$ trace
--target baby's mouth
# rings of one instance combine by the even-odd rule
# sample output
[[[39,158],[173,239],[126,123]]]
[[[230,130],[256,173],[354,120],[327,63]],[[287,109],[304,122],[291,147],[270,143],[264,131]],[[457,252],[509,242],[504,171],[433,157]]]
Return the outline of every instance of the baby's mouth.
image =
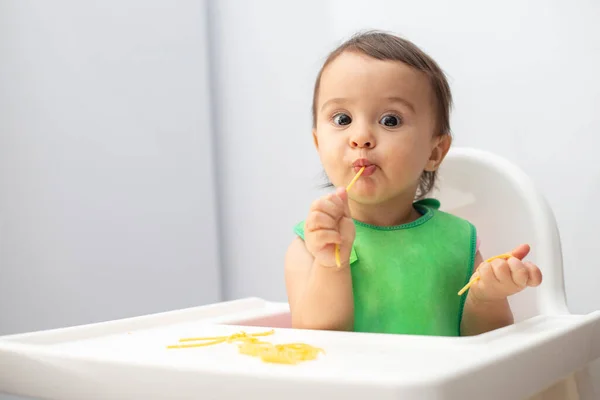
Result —
[[[362,159],[357,159],[352,165],[355,172],[358,173],[362,167],[366,167],[365,168],[361,176],[369,176],[373,174],[376,170],[377,166],[369,161],[369,160],[365,158],[360,158]]]

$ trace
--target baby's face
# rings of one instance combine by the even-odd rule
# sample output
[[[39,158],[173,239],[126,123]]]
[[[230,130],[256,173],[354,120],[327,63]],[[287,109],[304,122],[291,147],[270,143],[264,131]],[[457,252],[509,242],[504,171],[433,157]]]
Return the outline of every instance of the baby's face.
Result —
[[[353,187],[350,196],[353,200],[367,204],[374,204],[394,199],[415,191],[423,171],[431,166],[430,157],[439,137],[434,137],[435,122],[436,118],[431,85],[425,75],[403,63],[394,61],[381,61],[355,52],[345,52],[326,67],[322,75],[316,107],[317,115],[314,135],[321,161],[330,180],[336,186],[346,186],[363,164],[369,165]]]

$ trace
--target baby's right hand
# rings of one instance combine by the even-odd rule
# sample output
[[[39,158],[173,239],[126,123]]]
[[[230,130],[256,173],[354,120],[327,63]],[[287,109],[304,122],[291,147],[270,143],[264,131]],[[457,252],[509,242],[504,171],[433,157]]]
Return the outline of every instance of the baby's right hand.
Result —
[[[350,251],[355,237],[355,227],[349,211],[347,191],[343,188],[338,188],[335,193],[329,194],[315,201],[312,205],[308,216],[305,223],[305,241],[307,249],[313,256],[319,265],[327,267],[336,267],[335,250],[336,244],[340,246],[340,254],[341,266],[347,266],[349,262]]]

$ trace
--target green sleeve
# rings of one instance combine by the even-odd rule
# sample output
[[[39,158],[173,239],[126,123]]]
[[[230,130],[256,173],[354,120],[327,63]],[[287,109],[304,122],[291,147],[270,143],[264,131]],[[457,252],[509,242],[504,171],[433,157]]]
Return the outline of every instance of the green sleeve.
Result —
[[[305,221],[301,221],[294,226],[294,233],[304,240],[304,235]]]

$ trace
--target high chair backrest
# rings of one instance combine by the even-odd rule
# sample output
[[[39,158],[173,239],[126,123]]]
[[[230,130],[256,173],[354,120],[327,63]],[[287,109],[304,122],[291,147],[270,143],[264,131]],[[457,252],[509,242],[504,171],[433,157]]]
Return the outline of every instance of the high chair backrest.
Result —
[[[440,168],[438,182],[431,196],[440,200],[442,210],[453,214],[468,220],[476,226],[481,243],[480,250],[484,259],[496,255],[510,251],[519,244],[526,243],[531,246],[531,252],[527,258],[538,265],[543,275],[543,282],[538,288],[530,288],[509,298],[516,322],[541,314],[558,314],[569,313],[566,305],[563,278],[562,256],[560,240],[555,218],[547,202],[527,175],[512,163],[496,155],[480,150],[464,148],[452,148]]]

